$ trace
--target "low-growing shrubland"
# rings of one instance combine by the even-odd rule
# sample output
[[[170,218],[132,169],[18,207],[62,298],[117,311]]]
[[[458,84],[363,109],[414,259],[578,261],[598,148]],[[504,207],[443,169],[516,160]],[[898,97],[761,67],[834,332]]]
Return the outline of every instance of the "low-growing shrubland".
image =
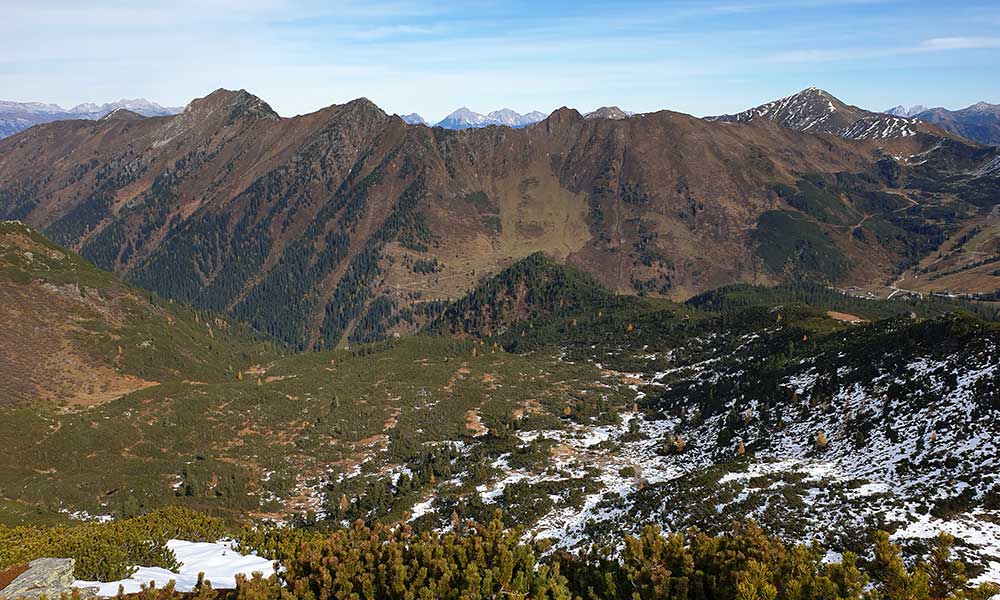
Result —
[[[0,569],[27,562],[40,557],[63,557],[76,559],[76,575],[79,579],[109,581],[128,577],[136,565],[176,569],[178,565],[172,552],[165,546],[168,539],[183,539],[193,541],[214,541],[224,536],[227,530],[223,520],[181,508],[169,507],[139,517],[102,523],[92,522],[68,526],[51,527],[21,526],[12,528],[0,526]]]
[[[926,556],[903,558],[901,547],[891,542],[887,532],[875,532],[866,558],[846,551],[837,561],[825,560],[829,553],[818,545],[791,545],[769,536],[754,523],[738,524],[718,536],[696,531],[667,534],[651,525],[638,536],[625,536],[617,549],[596,547],[575,554],[551,550],[550,540],[525,539],[523,529],[505,527],[498,513],[485,525],[454,518],[448,531],[416,531],[407,524],[369,526],[358,520],[353,526],[319,530],[257,526],[233,534],[237,551],[253,551],[282,563],[278,573],[249,574],[238,578],[236,591],[214,592],[208,582],[201,582],[194,592],[183,594],[170,587],[146,589],[135,597],[155,599],[230,597],[244,599],[461,599],[484,598],[551,599],[804,600],[810,599],[879,600],[986,600],[1000,591],[996,584],[968,585],[964,565],[951,557],[952,536],[941,533],[932,542]],[[73,527],[0,529],[0,568],[42,556],[72,556],[78,560],[77,577],[123,578],[134,563],[176,568],[163,542],[172,537],[211,539],[225,534],[225,525],[218,519],[179,509],[166,509],[141,517],[116,522],[83,524]]]

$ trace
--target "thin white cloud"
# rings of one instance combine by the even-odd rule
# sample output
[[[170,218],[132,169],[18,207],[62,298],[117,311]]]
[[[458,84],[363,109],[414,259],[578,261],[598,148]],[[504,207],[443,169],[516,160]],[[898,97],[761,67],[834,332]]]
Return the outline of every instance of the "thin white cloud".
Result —
[[[879,48],[841,49],[811,49],[797,50],[773,54],[766,58],[769,63],[798,63],[843,61],[892,57],[937,52],[1000,48],[1000,38],[986,37],[938,37],[928,39],[915,46],[902,46]]]
[[[699,2],[678,10],[674,13],[678,16],[688,16],[735,15],[773,11],[802,10],[809,10],[858,5],[889,4],[899,2],[899,0],[767,0],[769,1],[717,2]]]
[[[932,38],[925,41],[922,46],[929,51],[996,48],[1000,47],[1000,38],[990,37],[941,37],[939,38]]]

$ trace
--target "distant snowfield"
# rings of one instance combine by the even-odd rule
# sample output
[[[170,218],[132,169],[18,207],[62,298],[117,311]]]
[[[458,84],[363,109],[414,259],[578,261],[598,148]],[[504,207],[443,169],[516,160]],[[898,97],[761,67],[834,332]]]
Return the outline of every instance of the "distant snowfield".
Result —
[[[74,581],[74,587],[98,587],[98,595],[106,597],[116,596],[121,585],[126,593],[140,592],[142,584],[155,583],[157,588],[163,588],[173,579],[176,591],[185,592],[193,591],[198,579],[199,573],[204,573],[205,579],[211,583],[213,589],[232,589],[236,587],[235,575],[241,573],[249,576],[254,572],[260,572],[266,576],[274,572],[273,562],[255,555],[243,555],[231,548],[229,542],[201,543],[172,539],[167,542],[167,547],[172,550],[181,566],[177,574],[162,568],[140,566],[131,578],[110,582],[102,582]]]

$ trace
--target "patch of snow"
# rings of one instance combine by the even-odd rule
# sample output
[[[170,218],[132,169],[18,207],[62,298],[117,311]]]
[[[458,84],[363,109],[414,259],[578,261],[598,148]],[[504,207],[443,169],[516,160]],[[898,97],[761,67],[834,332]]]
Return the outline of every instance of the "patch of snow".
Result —
[[[418,503],[413,506],[411,510],[411,521],[416,519],[425,514],[431,512],[434,502],[434,496],[424,501]]]
[[[252,554],[244,555],[232,550],[230,542],[202,543],[172,539],[167,542],[167,547],[174,552],[176,559],[181,565],[177,573],[162,568],[140,566],[132,576],[126,579],[109,582],[74,581],[74,587],[98,587],[98,596],[113,597],[118,593],[120,585],[126,594],[139,592],[143,584],[155,583],[157,588],[162,588],[170,582],[174,580],[176,592],[192,592],[197,582],[199,573],[204,573],[204,578],[209,581],[214,589],[235,589],[235,574],[244,574],[248,576],[255,572],[259,572],[266,576],[274,572],[274,562]]]

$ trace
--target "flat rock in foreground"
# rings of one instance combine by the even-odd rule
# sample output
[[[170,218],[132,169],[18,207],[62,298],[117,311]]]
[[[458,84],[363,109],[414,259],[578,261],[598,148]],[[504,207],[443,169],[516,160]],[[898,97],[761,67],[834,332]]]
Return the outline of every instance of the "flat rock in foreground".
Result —
[[[28,570],[16,578],[6,587],[0,590],[0,598],[7,599],[36,599],[45,596],[50,598],[57,597],[64,592],[69,593],[73,589],[75,560],[70,558],[41,558],[30,562]],[[97,590],[83,587],[81,590],[83,597],[92,597]]]

